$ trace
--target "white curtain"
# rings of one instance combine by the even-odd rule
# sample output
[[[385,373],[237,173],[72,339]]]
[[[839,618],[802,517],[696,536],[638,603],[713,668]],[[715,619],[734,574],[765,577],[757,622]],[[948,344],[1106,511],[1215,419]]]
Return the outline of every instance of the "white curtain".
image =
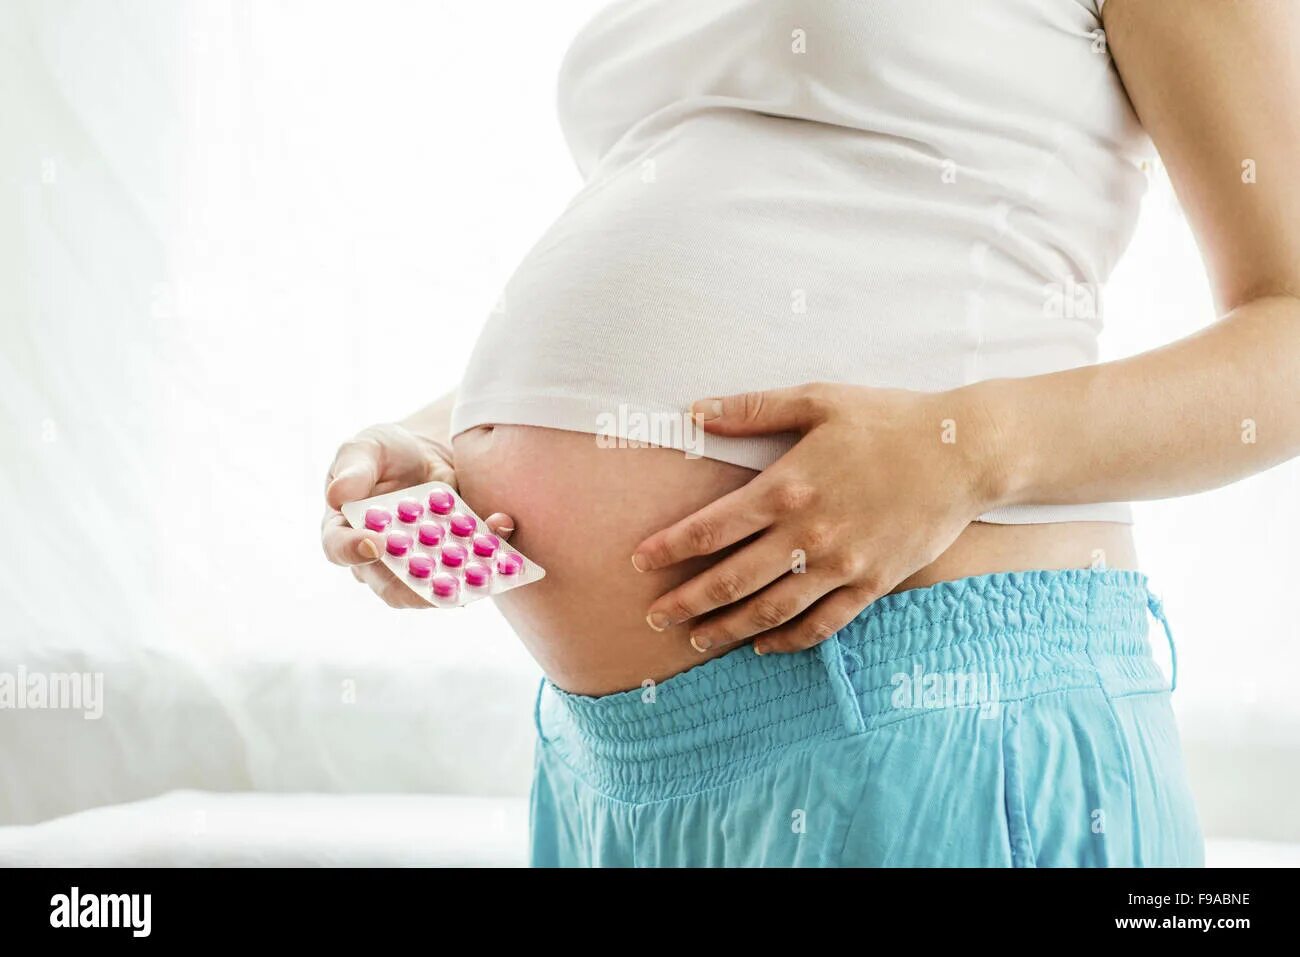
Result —
[[[554,119],[553,77],[568,38],[592,4],[557,10],[516,3],[507,14],[466,4],[142,0],[67,2],[4,0],[0,10],[0,208],[2,483],[9,543],[1,587],[6,659],[26,643],[158,643],[245,654],[451,654],[473,659],[515,647],[494,614],[481,608],[447,616],[386,614],[346,573],[323,563],[317,543],[323,474],[338,442],[368,423],[405,414],[452,386],[509,270],[578,184]],[[384,349],[404,334],[434,327],[444,347],[396,374]]]

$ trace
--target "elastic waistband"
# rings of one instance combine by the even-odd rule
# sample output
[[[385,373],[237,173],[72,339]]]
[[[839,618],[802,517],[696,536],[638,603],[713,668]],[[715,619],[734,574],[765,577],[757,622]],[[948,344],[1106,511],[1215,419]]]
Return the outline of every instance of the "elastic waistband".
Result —
[[[1168,690],[1168,684],[1148,650],[1147,611],[1163,617],[1142,573],[1110,570],[1068,570],[1004,573],[968,578],[886,596],[871,605],[842,631],[807,653],[757,656],[746,646],[660,683],[598,698],[569,694],[545,680],[538,698],[538,728],[544,743],[590,786],[614,799],[638,803],[704,790],[744,775],[792,748],[874,729],[944,707],[999,709],[1003,704],[1043,694],[1080,688],[1100,688],[1112,697]]]

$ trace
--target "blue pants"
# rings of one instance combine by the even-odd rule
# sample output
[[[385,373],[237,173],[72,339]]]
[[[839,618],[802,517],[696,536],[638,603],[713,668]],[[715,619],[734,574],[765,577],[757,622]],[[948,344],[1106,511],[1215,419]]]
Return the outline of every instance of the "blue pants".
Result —
[[[1165,620],[1142,575],[1134,572],[1070,570],[988,575],[890,595],[872,605],[839,634],[806,653],[757,656],[747,646],[655,685],[598,698],[571,695],[544,681],[536,708],[539,737],[531,802],[532,860],[542,866],[1200,866],[1204,848],[1183,764],[1166,680],[1150,655],[1147,610]]]

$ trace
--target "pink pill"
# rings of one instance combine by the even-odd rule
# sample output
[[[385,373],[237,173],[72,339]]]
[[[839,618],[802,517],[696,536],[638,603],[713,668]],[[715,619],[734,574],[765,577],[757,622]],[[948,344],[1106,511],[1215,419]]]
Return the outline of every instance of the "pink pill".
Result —
[[[410,535],[402,532],[395,532],[388,535],[386,541],[386,549],[389,555],[402,556],[406,555],[410,548],[412,543],[412,539]]]
[[[511,576],[519,573],[523,563],[521,558],[514,554],[507,553],[500,556],[497,561],[496,565],[498,573],[504,576]]]
[[[365,528],[375,531],[382,531],[390,524],[392,517],[390,513],[385,509],[377,507],[368,508],[365,514]]]
[[[444,536],[444,529],[438,524],[431,522],[425,522],[420,524],[418,531],[418,539],[421,544],[427,546],[436,546],[441,542]]]
[[[464,538],[472,535],[477,527],[477,522],[473,517],[462,514],[458,514],[449,519],[449,524],[451,532],[455,536]]]
[[[499,542],[495,535],[477,535],[473,540],[473,551],[476,556],[483,557],[490,557],[496,552]]]
[[[440,574],[432,578],[432,591],[435,596],[441,598],[454,598],[458,589],[458,583],[455,576]]]
[[[408,498],[400,501],[396,508],[398,519],[405,523],[413,523],[418,520],[423,513],[423,507],[416,499]]]
[[[431,511],[436,514],[445,515],[451,513],[455,505],[455,498],[450,492],[443,490],[433,490],[428,497],[428,504]]]
[[[467,557],[467,553],[466,549],[459,545],[452,543],[443,546],[440,553],[441,557],[441,563],[447,567],[459,567],[463,565]]]
[[[431,576],[434,566],[433,560],[430,556],[422,554],[412,554],[408,561],[408,569],[412,577],[423,579],[427,579]]]
[[[471,563],[465,567],[464,575],[466,586],[479,587],[486,585],[490,577],[490,569],[485,565],[478,563]]]

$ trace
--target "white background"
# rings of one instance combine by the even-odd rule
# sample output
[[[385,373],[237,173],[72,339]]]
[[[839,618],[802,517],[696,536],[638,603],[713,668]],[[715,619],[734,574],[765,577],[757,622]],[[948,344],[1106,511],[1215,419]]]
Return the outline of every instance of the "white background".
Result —
[[[319,553],[322,477],[338,442],[367,423],[401,416],[455,384],[479,328],[514,265],[579,185],[555,119],[555,73],[570,37],[601,4],[593,0],[546,3],[343,2],[260,0],[69,2],[0,0],[0,492],[5,543],[0,560],[0,671],[40,648],[179,648],[216,668],[223,659],[443,661],[536,670],[488,603],[458,613],[392,613]],[[1295,580],[1300,468],[1293,464],[1219,492],[1137,508],[1137,531],[1144,566],[1165,601],[1180,651],[1179,717],[1225,747],[1293,748],[1300,725]],[[1182,336],[1213,320],[1203,268],[1167,186],[1156,171],[1138,235],[1107,293],[1106,356],[1126,355]],[[1269,809],[1295,819],[1282,795]]]

